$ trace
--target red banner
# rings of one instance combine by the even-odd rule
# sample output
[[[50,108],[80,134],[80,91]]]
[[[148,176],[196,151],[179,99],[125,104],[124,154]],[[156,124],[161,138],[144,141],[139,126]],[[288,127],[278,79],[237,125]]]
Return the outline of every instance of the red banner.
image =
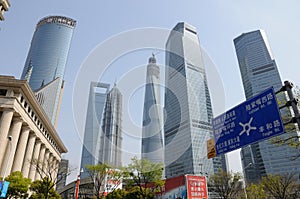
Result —
[[[186,175],[186,181],[187,193],[188,199],[208,199],[207,185],[206,181],[206,177],[204,176],[196,176]]]

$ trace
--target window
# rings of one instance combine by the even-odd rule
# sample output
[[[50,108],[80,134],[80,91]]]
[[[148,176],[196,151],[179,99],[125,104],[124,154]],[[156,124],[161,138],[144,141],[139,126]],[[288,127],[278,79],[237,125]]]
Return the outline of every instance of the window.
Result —
[[[0,96],[6,96],[7,90],[5,89],[0,89]]]

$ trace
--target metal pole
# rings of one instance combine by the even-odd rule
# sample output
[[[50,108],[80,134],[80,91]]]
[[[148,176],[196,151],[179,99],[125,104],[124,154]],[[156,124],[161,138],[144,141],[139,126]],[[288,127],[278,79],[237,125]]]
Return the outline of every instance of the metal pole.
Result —
[[[80,172],[77,178],[75,190],[75,199],[78,199],[79,191],[80,177]]]
[[[2,179],[3,183],[4,181],[7,173],[8,165],[9,161],[10,161],[12,149],[12,136],[10,136],[8,137],[9,141],[9,150],[8,157],[6,163],[5,170],[4,168],[4,173]]]
[[[295,118],[299,128],[300,128],[300,116],[296,101],[295,102],[294,96],[292,91],[293,85],[291,82],[287,81],[285,81],[284,84],[286,90],[290,101],[292,102],[291,104],[293,111],[295,115]]]
[[[77,178],[75,188],[75,199],[78,199],[79,195],[79,191],[80,181],[81,173],[83,172],[83,168],[82,167]]]
[[[244,189],[245,199],[247,199],[247,192],[246,192],[246,180],[245,180],[245,175],[244,175],[244,186],[243,189]],[[251,167],[254,164],[250,163],[243,169],[246,170],[248,167]],[[245,174],[246,174],[246,173]]]
[[[244,178],[244,189],[245,199],[249,199],[247,197],[246,187],[246,183]]]

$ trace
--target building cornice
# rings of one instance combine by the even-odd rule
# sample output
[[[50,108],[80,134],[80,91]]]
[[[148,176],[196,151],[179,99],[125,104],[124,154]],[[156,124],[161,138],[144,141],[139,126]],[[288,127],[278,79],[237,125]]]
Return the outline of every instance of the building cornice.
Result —
[[[16,79],[12,76],[1,76],[0,74],[0,87],[10,88],[15,91],[18,91],[29,104],[39,118],[41,122],[45,127],[56,143],[59,148],[61,153],[67,153],[68,151],[64,144],[63,143],[55,129],[50,120],[43,109],[40,105],[35,96],[31,88],[26,80],[20,80]]]

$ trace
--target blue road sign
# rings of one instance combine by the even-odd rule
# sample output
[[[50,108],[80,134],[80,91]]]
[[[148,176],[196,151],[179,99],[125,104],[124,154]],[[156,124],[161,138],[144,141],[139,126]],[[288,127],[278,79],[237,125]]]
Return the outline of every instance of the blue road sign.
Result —
[[[215,144],[217,155],[229,152],[242,147],[283,133],[284,129],[273,88],[270,88],[265,91],[246,101],[233,108],[213,119],[213,128],[214,132]]]
[[[10,182],[6,181],[5,181],[1,183],[1,191],[0,198],[6,198],[7,193],[9,186]]]

